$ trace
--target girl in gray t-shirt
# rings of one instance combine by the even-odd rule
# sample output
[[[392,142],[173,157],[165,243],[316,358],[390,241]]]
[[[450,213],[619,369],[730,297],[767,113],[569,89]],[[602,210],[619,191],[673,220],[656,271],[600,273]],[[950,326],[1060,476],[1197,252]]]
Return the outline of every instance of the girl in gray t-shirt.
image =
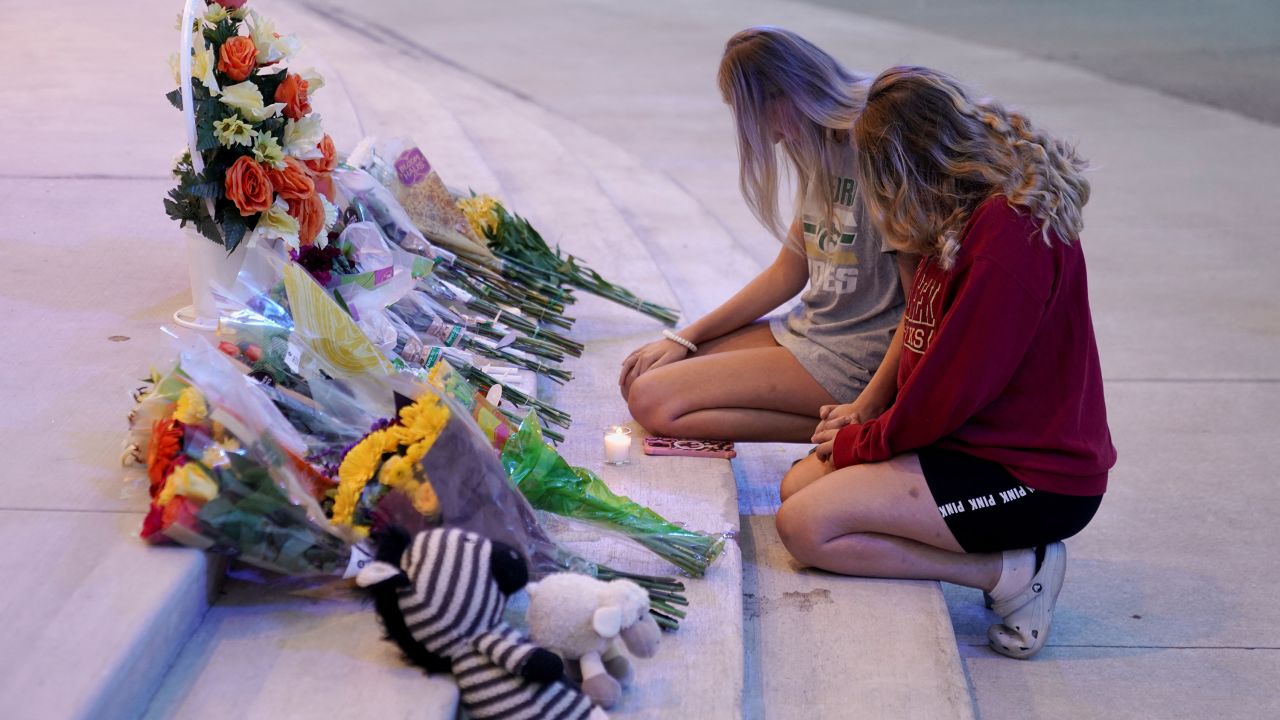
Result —
[[[784,241],[773,263],[719,308],[676,333],[637,349],[624,361],[619,383],[634,417],[652,433],[687,438],[806,442],[811,438],[818,419],[833,411],[858,422],[879,415],[892,401],[900,342],[893,343],[904,305],[902,287],[914,269],[913,259],[894,254],[871,227],[855,184],[857,156],[848,133],[865,101],[869,79],[846,71],[834,58],[792,32],[763,26],[742,31],[729,40],[719,70],[719,85],[737,124],[743,195],[762,223]],[[798,213],[785,234],[778,216],[779,145],[798,186]],[[761,319],[803,291],[800,304],[782,318]]]

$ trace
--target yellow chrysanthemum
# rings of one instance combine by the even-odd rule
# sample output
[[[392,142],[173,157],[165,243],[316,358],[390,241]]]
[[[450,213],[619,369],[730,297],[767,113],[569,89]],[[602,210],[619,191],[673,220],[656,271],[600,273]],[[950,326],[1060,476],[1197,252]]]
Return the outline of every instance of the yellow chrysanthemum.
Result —
[[[387,459],[379,472],[379,483],[391,488],[407,488],[414,482],[413,467],[403,456],[394,456]]]
[[[174,469],[157,499],[157,504],[164,506],[177,496],[181,496],[202,502],[207,502],[215,498],[218,493],[217,483],[197,464],[190,461]]]
[[[339,467],[338,475],[339,483],[336,495],[332,518],[335,524],[350,525],[352,521],[359,498],[383,454],[384,431],[379,430],[368,435],[347,453]]]
[[[405,459],[413,465],[417,465],[429,450],[435,439],[429,441],[425,440],[409,446],[404,455]]]
[[[397,452],[400,446],[409,444],[412,440],[409,435],[406,429],[400,426],[391,426],[381,431],[382,435],[382,449],[384,453],[390,453]]]
[[[189,386],[179,394],[174,413],[174,418],[185,425],[193,425],[202,423],[208,416],[208,409],[203,397],[197,389]]]
[[[462,199],[457,202],[458,207],[462,210],[476,237],[482,239],[497,231],[499,221],[496,209],[499,203],[489,195],[480,195]]]
[[[426,439],[434,440],[444,428],[449,418],[449,411],[447,407],[441,404],[438,397],[430,395],[425,395],[413,404],[402,409],[400,415],[401,424],[408,431],[411,441],[416,442]]]

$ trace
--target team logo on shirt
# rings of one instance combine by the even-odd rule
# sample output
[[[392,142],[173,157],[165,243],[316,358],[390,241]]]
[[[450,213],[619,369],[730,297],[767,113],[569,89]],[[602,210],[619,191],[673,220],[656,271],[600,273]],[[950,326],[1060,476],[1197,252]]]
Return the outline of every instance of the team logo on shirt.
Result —
[[[941,290],[941,282],[934,278],[917,276],[905,311],[904,334],[904,348],[922,355],[930,344],[938,322],[935,302]]]
[[[838,228],[834,227],[812,215],[806,215],[802,222],[807,253],[810,259],[810,282],[813,287],[823,291],[842,294],[856,289],[859,271],[859,259],[854,249],[858,236],[858,228],[853,209],[855,184],[851,178],[837,178],[834,184],[833,198]]]

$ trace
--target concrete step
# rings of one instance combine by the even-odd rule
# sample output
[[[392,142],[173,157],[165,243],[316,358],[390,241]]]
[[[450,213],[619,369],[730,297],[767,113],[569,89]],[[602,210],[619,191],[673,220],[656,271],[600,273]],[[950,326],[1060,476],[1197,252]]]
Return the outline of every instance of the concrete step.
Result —
[[[754,444],[743,446],[734,462],[739,484],[743,555],[753,561],[746,564],[743,578],[747,685],[761,689],[746,698],[746,717],[773,718],[835,717],[919,719],[950,718],[960,720],[974,717],[973,704],[945,599],[937,582],[864,579],[841,576],[801,567],[788,554],[778,538],[773,517],[779,504],[776,481],[794,461],[807,453],[810,446],[791,444]],[[815,678],[830,677],[834,669],[845,682],[815,682]]]
[[[397,650],[384,640],[371,606],[354,590],[343,584],[313,587],[287,583],[268,584],[232,579],[180,652],[147,706],[147,718],[305,717],[323,714],[338,718],[377,716],[440,720],[458,715],[458,697],[456,685],[446,677],[428,677],[403,663]],[[258,4],[260,10],[306,42],[300,65],[314,63],[327,83],[311,100],[341,150],[350,150],[364,135],[416,134],[425,153],[451,183],[500,194],[498,182],[458,126],[457,121],[412,78],[382,66],[381,51],[339,27],[284,5]]]
[[[329,21],[296,17],[282,8],[271,11],[342,72],[343,86],[359,110],[357,119],[367,133],[412,133],[449,183],[498,194],[515,210],[525,212],[556,241],[599,262],[599,269],[658,301],[674,304],[660,270],[621,216],[565,147],[539,125],[513,120],[506,107],[490,104],[479,117],[477,106],[458,101],[445,104],[433,100],[438,76],[411,77],[396,65],[394,54],[350,32],[335,38]],[[447,680],[423,680],[418,673],[391,671],[399,662],[391,648],[381,641],[371,612],[339,589],[320,597],[233,583],[180,657],[151,706],[149,717],[214,717],[295,714],[322,707],[329,713],[351,711],[405,714],[402,697],[429,697],[432,701],[413,705],[413,717],[451,717],[456,699]],[[717,531],[737,532],[733,476],[727,463],[675,458],[657,466],[641,462],[620,469],[601,467],[599,427],[626,420],[625,406],[610,386],[622,353],[658,327],[656,323],[603,300],[585,297],[574,309],[580,320],[573,334],[589,344],[588,354],[572,365],[579,378],[552,399],[575,414],[576,427],[563,449],[571,461],[601,470],[610,485],[672,518]],[[677,635],[670,636],[656,660],[642,664],[637,684],[617,713],[627,717],[666,717],[698,697],[714,717],[737,717],[741,694],[741,562],[733,542],[705,580],[688,580],[691,616]],[[669,574],[672,568],[624,542],[570,531],[565,542],[592,559],[639,572]],[[689,672],[688,657],[715,658],[715,674]],[[479,143],[458,134],[461,127],[485,139]],[[495,145],[505,126],[508,146]],[[697,477],[698,484],[676,482],[676,478]]]
[[[749,717],[824,717],[846,714],[857,717],[970,718],[974,712],[945,601],[938,582],[874,581],[799,570],[779,542],[771,518],[777,507],[777,484],[792,460],[802,456],[809,447],[789,445],[743,445],[734,466],[742,527],[745,683],[741,710]],[[590,131],[490,85],[479,85],[463,75],[437,69],[432,90],[456,112],[465,129],[480,148],[515,154],[521,140],[499,129],[488,133],[495,106],[530,119],[527,124],[547,131],[537,139],[543,148],[557,139],[592,176],[623,217],[690,317],[709,311],[753,277],[761,268],[714,217],[677,183]],[[603,254],[627,251],[589,234],[562,237],[564,246],[595,260],[590,250],[599,246]],[[549,181],[531,188],[530,212],[557,217]],[[529,159],[531,174],[540,162],[554,165],[557,179],[566,171],[564,158],[551,154],[541,161]],[[612,403],[614,366],[605,368],[603,403]],[[838,668],[848,682],[826,682],[831,668]],[[618,348],[617,359],[648,336]],[[631,259],[614,263],[629,274]],[[608,209],[595,209],[608,220]],[[703,473],[723,472],[709,466]],[[685,708],[701,712],[702,705]]]

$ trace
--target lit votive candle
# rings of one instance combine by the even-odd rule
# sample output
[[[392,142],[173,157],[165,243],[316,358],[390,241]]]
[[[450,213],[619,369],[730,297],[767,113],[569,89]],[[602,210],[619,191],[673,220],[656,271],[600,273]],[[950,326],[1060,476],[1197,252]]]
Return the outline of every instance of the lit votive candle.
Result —
[[[632,440],[630,428],[622,426],[612,426],[606,429],[604,449],[605,463],[611,465],[620,465],[627,464],[629,460],[630,450]]]

